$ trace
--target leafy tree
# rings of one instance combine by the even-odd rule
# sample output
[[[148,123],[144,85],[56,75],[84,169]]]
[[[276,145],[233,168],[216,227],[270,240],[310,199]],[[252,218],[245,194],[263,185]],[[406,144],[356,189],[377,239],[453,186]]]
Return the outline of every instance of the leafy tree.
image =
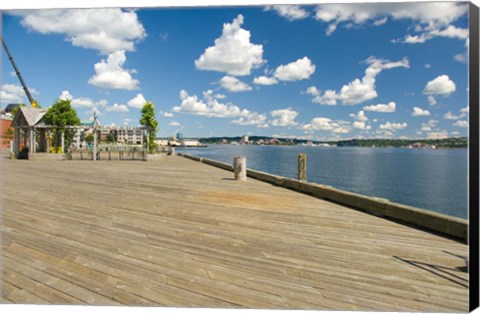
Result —
[[[146,128],[148,132],[148,141],[149,145],[148,149],[150,153],[155,153],[157,146],[156,141],[155,143],[156,135],[158,128],[158,122],[155,117],[155,111],[154,104],[148,101],[144,105],[141,111],[142,112],[142,116],[140,120],[140,124]]]
[[[88,144],[90,144],[94,142],[94,137],[93,133],[89,133],[91,134],[86,135],[85,140]]]
[[[106,135],[105,140],[105,141],[109,143],[113,143],[115,141],[113,135],[110,133]]]
[[[54,133],[54,143],[55,151],[59,152],[59,146],[61,146],[61,133],[65,132],[64,140],[65,148],[68,149],[72,142],[75,133],[74,129],[68,128],[66,127],[71,126],[80,125],[80,120],[77,115],[76,111],[71,106],[70,100],[60,99],[52,105],[44,116],[44,120],[47,125],[55,126]]]
[[[5,132],[2,137],[3,139],[3,144],[7,144],[11,142],[10,141],[14,139],[14,132],[12,128],[10,126]]]

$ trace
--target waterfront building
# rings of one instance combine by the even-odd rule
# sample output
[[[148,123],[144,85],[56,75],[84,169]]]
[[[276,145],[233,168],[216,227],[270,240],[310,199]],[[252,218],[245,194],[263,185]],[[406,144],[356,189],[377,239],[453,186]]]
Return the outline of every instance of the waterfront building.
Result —
[[[0,136],[1,138],[0,147],[2,150],[7,148],[10,147],[10,141],[13,140],[13,128],[11,128],[12,120],[11,116],[3,115],[3,113],[0,119]]]
[[[82,122],[80,126],[75,129],[75,132],[72,141],[72,145],[74,149],[85,148],[86,144],[85,139],[88,134],[93,134],[93,126],[94,126],[93,122]]]
[[[127,144],[132,145],[143,145],[144,129],[143,127],[121,127],[112,125],[112,126],[97,126],[99,137],[99,141],[103,141],[106,140],[108,135],[111,135],[115,143]],[[92,134],[94,130],[94,126],[93,122],[84,122],[80,127],[76,128],[76,131],[72,143],[74,149],[85,148],[87,145],[85,139],[87,135]]]
[[[157,145],[161,147],[168,146],[169,142],[169,139],[167,138],[162,138],[160,139],[156,139],[155,141]]]
[[[282,143],[281,141],[275,138],[271,139],[267,142],[270,145],[281,145]]]
[[[116,132],[116,141],[119,143],[130,144],[143,145],[144,129],[145,128],[139,127],[113,127]]]

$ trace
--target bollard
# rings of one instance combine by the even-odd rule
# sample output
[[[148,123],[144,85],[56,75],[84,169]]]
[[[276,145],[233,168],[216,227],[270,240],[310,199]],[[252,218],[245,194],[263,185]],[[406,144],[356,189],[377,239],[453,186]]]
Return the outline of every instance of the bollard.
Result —
[[[246,181],[247,176],[246,173],[246,168],[247,170],[246,163],[246,157],[242,156],[238,156],[234,157],[234,162],[233,166],[234,170],[235,180]]]
[[[14,151],[14,141],[12,140],[10,140],[10,159],[14,159],[15,154]]]
[[[298,154],[298,180],[305,181],[306,181],[306,168],[307,158],[306,154],[301,153],[303,154]]]

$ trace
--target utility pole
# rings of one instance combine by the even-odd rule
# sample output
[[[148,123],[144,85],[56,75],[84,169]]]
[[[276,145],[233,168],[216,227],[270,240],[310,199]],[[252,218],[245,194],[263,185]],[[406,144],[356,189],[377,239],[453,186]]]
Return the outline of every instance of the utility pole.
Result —
[[[8,48],[4,40],[3,36],[0,36],[1,41],[10,61],[16,73],[17,77],[18,77],[27,97],[29,101],[31,106],[34,107],[35,102],[30,93],[20,73]]]

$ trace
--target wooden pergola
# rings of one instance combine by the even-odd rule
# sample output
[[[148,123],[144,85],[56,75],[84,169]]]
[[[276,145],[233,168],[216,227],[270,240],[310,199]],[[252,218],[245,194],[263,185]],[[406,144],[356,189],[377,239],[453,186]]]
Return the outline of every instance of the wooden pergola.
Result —
[[[29,156],[36,153],[47,153],[49,150],[49,140],[48,140],[50,132],[55,127],[44,124],[43,118],[47,111],[46,109],[27,107],[20,106],[12,122],[12,126],[14,130],[13,152],[16,158],[20,158],[20,153],[24,147],[28,147],[28,152]],[[64,146],[64,141],[62,135],[62,150]]]

